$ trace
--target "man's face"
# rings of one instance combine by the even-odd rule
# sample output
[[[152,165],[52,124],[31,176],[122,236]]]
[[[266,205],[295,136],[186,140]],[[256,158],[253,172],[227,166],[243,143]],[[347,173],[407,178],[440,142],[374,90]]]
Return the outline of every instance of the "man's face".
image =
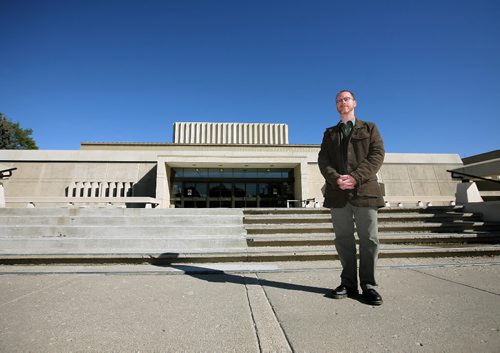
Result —
[[[357,104],[352,95],[348,92],[342,92],[337,95],[336,99],[336,103],[337,111],[341,114],[347,114],[352,112],[356,106]]]

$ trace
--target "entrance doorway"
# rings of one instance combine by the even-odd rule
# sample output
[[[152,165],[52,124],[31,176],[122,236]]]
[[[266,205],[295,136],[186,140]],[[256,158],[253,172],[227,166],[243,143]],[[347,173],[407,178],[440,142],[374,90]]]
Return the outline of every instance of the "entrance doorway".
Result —
[[[214,208],[218,207],[233,208],[276,207],[286,207],[286,200],[293,199],[294,182],[293,169],[229,169],[173,168],[171,181],[172,189],[172,196],[171,203],[180,208]]]

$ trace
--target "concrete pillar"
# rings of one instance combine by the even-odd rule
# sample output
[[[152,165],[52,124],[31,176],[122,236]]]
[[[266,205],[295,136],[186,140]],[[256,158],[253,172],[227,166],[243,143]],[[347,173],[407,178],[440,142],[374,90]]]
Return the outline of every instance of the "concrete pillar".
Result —
[[[298,200],[302,200],[306,198],[304,187],[304,181],[303,174],[301,174],[305,171],[305,167],[304,163],[301,163],[294,167],[294,175],[295,179],[294,188],[294,198]]]
[[[116,195],[116,183],[114,182],[109,182],[108,195],[110,197],[115,197]]]
[[[126,187],[125,191],[124,196],[129,197],[134,196],[133,187],[134,183],[132,182],[126,182]]]
[[[117,188],[116,197],[122,197],[123,195],[123,182],[117,182],[116,185],[117,183]]]
[[[6,207],[5,196],[4,188],[3,183],[0,182],[0,208],[4,208]]]
[[[93,197],[97,197],[98,195],[99,186],[98,182],[91,182],[91,195],[89,196]]]
[[[90,195],[89,196],[92,187],[92,183],[87,181],[83,183],[83,197],[89,197]]]
[[[104,182],[99,182],[98,197],[100,198],[105,197],[106,187],[106,183]]]
[[[156,188],[156,198],[159,203],[158,208],[170,208],[170,188],[169,184],[170,172],[170,168],[166,165],[166,161],[160,157],[157,163]]]
[[[84,196],[82,194],[83,186],[84,186],[82,182],[75,182],[75,197],[80,197]]]

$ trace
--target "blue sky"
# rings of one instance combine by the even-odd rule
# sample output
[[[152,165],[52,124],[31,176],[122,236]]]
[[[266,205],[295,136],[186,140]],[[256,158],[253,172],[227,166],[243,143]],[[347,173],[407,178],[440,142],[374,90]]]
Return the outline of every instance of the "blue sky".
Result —
[[[378,123],[388,153],[456,153],[463,157],[499,149],[500,141],[500,0],[345,1],[239,0],[228,1],[208,0],[161,1],[139,0],[0,0],[0,111],[25,128],[33,128],[33,136],[41,149],[78,149],[80,142],[172,142],[172,124],[178,121],[283,123],[289,124],[289,139],[292,144],[319,144],[325,128],[338,122],[333,96],[339,89],[352,89],[358,96],[357,118]]]

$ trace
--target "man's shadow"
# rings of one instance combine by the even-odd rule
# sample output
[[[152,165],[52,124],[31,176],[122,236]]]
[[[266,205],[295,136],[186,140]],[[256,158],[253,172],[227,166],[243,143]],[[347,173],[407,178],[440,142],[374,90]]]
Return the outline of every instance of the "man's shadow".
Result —
[[[151,259],[151,264],[155,266],[164,267],[170,267],[181,271],[185,274],[198,279],[211,282],[224,283],[232,283],[244,285],[257,285],[282,289],[300,291],[321,294],[327,298],[332,298],[332,289],[330,288],[317,287],[284,282],[275,281],[264,279],[226,273],[225,271],[211,268],[189,265],[183,265],[178,263],[178,253],[165,253]],[[352,299],[362,302],[362,297],[352,297]]]

